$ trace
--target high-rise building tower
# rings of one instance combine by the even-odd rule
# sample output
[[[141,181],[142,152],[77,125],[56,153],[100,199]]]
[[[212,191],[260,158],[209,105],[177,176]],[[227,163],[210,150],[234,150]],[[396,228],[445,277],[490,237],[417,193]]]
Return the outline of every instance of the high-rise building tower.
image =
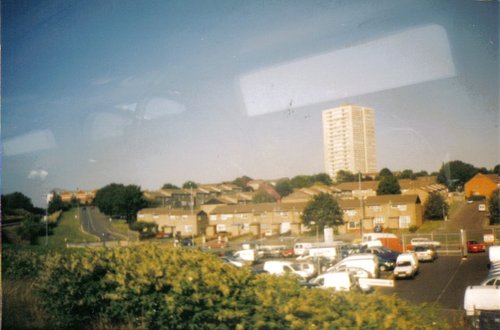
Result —
[[[322,115],[324,143],[324,152],[325,172],[335,180],[338,171],[343,170],[352,172],[353,174],[360,173],[366,174],[376,172],[376,150],[374,110],[366,107],[351,105],[344,105],[339,107],[323,111]]]

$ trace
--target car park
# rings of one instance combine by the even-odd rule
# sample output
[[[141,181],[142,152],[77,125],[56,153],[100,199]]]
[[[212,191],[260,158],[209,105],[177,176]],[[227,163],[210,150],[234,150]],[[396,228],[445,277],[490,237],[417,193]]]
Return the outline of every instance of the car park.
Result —
[[[418,259],[415,253],[409,252],[408,253],[404,253],[398,256],[396,263],[396,266],[393,271],[394,278],[413,278],[418,273],[419,265]]]
[[[469,240],[468,242],[467,240],[467,250],[470,254],[471,253],[485,252],[486,248],[484,243],[480,243],[477,241],[473,240]]]
[[[433,241],[427,238],[421,237],[417,237],[412,239],[411,238],[410,244],[415,247],[418,246],[425,246],[440,247],[441,245],[441,243],[437,241]]]
[[[419,261],[431,261],[433,262],[437,257],[437,253],[433,247],[431,246],[417,246],[413,249]]]

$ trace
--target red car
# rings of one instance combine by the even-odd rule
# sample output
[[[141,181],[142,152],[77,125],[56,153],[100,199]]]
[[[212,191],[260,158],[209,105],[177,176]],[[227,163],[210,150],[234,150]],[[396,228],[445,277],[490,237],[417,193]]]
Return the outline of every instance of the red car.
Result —
[[[478,243],[477,241],[471,240],[469,241],[467,241],[467,251],[470,253],[483,252],[485,251],[485,247],[484,243]]]

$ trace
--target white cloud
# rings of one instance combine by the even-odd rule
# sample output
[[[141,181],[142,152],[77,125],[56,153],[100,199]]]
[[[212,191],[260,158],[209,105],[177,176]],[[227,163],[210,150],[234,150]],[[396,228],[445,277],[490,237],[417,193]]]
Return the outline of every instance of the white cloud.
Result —
[[[28,176],[28,179],[36,179],[45,180],[48,175],[48,172],[45,170],[31,170]]]

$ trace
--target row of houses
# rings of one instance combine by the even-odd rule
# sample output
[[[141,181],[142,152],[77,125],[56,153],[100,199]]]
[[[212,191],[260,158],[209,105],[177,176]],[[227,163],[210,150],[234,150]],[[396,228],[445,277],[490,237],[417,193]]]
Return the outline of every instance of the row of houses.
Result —
[[[321,192],[330,194],[338,198],[366,198],[372,196],[376,196],[376,193],[379,181],[346,182],[333,186],[328,186],[321,184],[316,184],[311,187],[297,189],[291,194],[283,198],[279,195],[273,187],[273,182],[270,183],[262,180],[254,180],[248,183],[249,191],[245,191],[240,187],[231,183],[204,185],[191,189],[162,189],[158,191],[148,191],[144,192],[145,198],[151,203],[157,207],[172,208],[197,208],[205,204],[221,203],[224,204],[247,204],[252,203],[253,198],[257,190],[264,190],[278,201],[285,203],[305,202],[309,201],[311,197]],[[421,177],[416,180],[404,179],[399,181],[402,194],[415,194],[419,196],[422,202],[426,201],[430,193],[437,192],[447,195],[447,188],[443,185],[436,183],[436,177]]]
[[[236,204],[232,205],[214,204],[203,205],[200,209],[194,210],[171,209],[165,208],[147,208],[138,212],[138,221],[152,222],[158,226],[158,230],[167,234],[174,234],[179,233],[183,236],[199,236],[214,237],[221,234],[236,236],[247,234],[258,236],[268,236],[289,233],[293,235],[301,234],[309,230],[302,222],[301,216],[308,202],[290,202],[251,204]],[[399,195],[369,196],[364,199],[353,198],[339,199],[339,204],[343,211],[343,219],[345,223],[337,228],[339,233],[352,233],[359,232],[361,228],[366,231],[371,230],[376,226],[391,229],[405,229],[422,224],[422,202],[417,194]]]

